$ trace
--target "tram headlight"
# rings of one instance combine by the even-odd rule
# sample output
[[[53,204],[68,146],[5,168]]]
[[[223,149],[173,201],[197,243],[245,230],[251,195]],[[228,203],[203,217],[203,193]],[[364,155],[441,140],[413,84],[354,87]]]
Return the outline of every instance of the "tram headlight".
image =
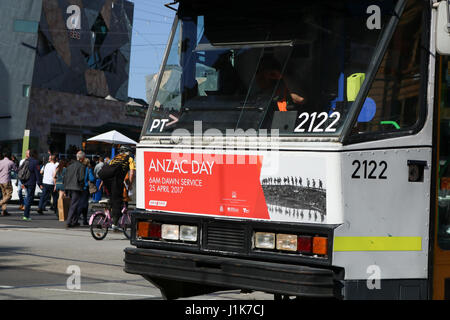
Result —
[[[328,239],[325,237],[319,237],[317,236],[313,238],[313,253],[319,255],[327,255],[328,247]]]
[[[277,234],[276,247],[278,250],[289,251],[297,251],[297,235],[285,234]]]
[[[178,225],[163,224],[161,227],[161,235],[162,239],[169,240],[179,240],[180,229]]]
[[[298,252],[303,253],[311,253],[312,251],[312,237],[310,236],[298,236]]]
[[[255,232],[255,247],[261,249],[275,249],[275,233],[259,232]]]
[[[140,238],[146,238],[150,237],[150,233],[151,223],[149,222],[138,222],[137,225],[137,236]]]
[[[160,239],[161,237],[161,224],[152,222],[150,221],[139,221],[137,224],[137,237],[140,238],[147,238]]]
[[[197,240],[198,235],[197,228],[198,227],[194,226],[181,225],[180,228],[180,240],[185,241],[196,242]]]
[[[291,234],[255,231],[253,235],[253,249],[264,249],[280,253],[281,254],[289,254],[296,253],[300,256],[314,258],[326,258],[329,254],[329,246],[328,237],[323,235],[301,234]]]

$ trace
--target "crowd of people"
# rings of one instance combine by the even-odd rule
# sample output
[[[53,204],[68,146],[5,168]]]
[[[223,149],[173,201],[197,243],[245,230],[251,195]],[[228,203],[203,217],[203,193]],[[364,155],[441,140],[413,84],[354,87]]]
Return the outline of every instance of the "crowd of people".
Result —
[[[127,196],[128,192],[124,193],[124,189],[131,191],[136,169],[134,160],[131,154],[131,149],[123,145],[119,150],[119,154],[112,159],[99,156],[88,159],[83,151],[77,151],[75,159],[58,158],[56,154],[49,153],[48,161],[44,164],[40,164],[36,150],[27,150],[25,158],[20,161],[8,152],[0,153],[0,198],[1,216],[9,216],[7,206],[13,194],[12,177],[14,171],[17,176],[17,186],[19,201],[19,208],[23,213],[22,221],[31,221],[30,212],[35,196],[36,188],[41,188],[41,192],[37,209],[37,214],[42,215],[47,211],[47,206],[59,218],[58,200],[70,197],[70,204],[66,221],[66,227],[71,228],[80,226],[79,219],[82,218],[83,225],[88,225],[88,217],[89,203],[99,202],[104,197],[109,198],[112,205],[113,229],[117,229],[118,221],[120,217],[122,204],[128,202]],[[105,165],[110,166],[120,166],[119,170],[114,170],[114,176],[104,180],[100,179],[99,174]]]

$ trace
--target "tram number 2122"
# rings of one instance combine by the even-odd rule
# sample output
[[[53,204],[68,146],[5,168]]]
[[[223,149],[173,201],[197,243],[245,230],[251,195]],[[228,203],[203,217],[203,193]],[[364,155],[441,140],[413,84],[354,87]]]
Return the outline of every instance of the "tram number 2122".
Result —
[[[340,112],[334,112],[329,115],[328,113],[324,112],[317,114],[317,112],[310,113],[304,112],[299,115],[300,123],[294,130],[294,132],[336,132],[336,127],[335,127],[338,122],[340,118]],[[334,119],[326,128],[322,127],[323,125],[328,119]],[[307,129],[302,127],[309,121],[309,125]]]
[[[353,179],[387,179],[385,173],[388,167],[387,161],[381,161],[378,163],[373,160],[368,161],[368,160],[361,161],[355,160],[351,163],[355,168],[351,177]],[[363,176],[359,175],[363,173]]]

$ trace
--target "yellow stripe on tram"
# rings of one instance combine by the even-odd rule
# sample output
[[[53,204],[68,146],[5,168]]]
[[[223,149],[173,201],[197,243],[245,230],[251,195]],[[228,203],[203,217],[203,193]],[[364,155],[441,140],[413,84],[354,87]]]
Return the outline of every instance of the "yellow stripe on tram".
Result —
[[[353,251],[422,251],[422,237],[334,237],[334,252]]]

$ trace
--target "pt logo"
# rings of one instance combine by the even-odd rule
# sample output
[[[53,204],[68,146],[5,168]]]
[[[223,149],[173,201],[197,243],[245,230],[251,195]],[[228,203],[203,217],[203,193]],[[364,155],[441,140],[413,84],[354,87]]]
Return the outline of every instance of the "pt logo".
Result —
[[[80,290],[81,288],[81,271],[79,266],[75,265],[69,265],[65,273],[70,274],[66,282],[66,285],[67,289],[72,290]]]
[[[79,6],[75,5],[71,5],[67,8],[66,13],[68,14],[72,14],[67,18],[66,23],[66,25],[69,30],[80,30],[81,28],[81,11]]]

